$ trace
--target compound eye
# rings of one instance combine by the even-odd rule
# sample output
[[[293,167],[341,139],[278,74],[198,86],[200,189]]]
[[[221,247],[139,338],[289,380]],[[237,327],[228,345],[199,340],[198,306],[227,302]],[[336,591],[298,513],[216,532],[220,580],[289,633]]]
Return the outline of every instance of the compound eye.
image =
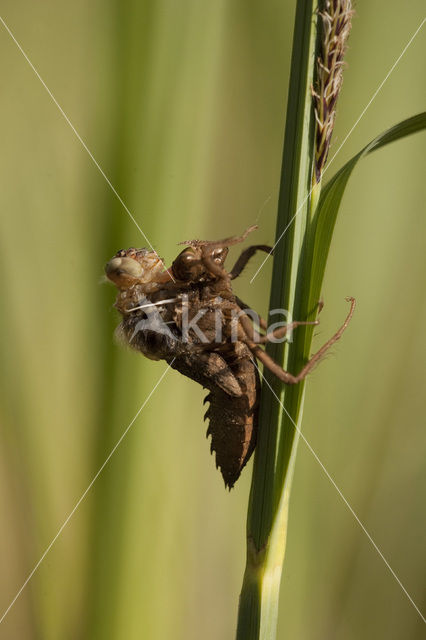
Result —
[[[194,252],[193,248],[189,247],[180,253],[172,264],[172,272],[176,279],[183,281],[192,281],[198,279],[199,263],[199,256]]]
[[[195,253],[192,248],[188,248],[179,254],[174,262],[174,264],[182,266],[185,269],[190,268],[194,263],[199,262],[199,257]]]
[[[114,257],[105,265],[105,272],[107,277],[118,286],[128,285],[130,280],[134,280],[140,278],[143,273],[143,268],[137,261],[131,258],[123,257]]]
[[[192,249],[185,249],[178,257],[178,259],[182,260],[185,264],[192,264],[196,259],[196,257]]]

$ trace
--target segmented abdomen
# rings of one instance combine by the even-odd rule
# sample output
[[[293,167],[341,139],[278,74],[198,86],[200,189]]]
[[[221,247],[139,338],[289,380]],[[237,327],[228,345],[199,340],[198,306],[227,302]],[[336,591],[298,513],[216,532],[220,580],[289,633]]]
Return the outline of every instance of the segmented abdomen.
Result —
[[[213,351],[203,350],[203,345],[183,342],[166,327],[167,331],[159,332],[157,327],[150,322],[148,326],[142,314],[135,313],[127,315],[120,327],[120,333],[131,346],[149,358],[166,360],[172,368],[200,384],[210,391],[205,400],[211,404],[204,417],[209,419],[207,436],[211,435],[211,450],[216,456],[216,466],[220,468],[226,486],[232,488],[255,448],[258,422],[258,407],[260,391],[260,382],[257,368],[252,360],[251,352],[246,345],[240,342],[231,344],[229,351]]]
[[[206,415],[209,419],[209,426],[206,434],[211,436],[211,451],[216,453],[216,464],[220,469],[226,486],[231,489],[251,456],[256,444],[258,421],[258,407],[260,384],[257,370],[251,360],[245,359],[238,363],[238,370],[233,372],[242,389],[243,393],[240,397],[231,397],[219,388],[213,389],[205,399],[211,403]]]
[[[209,418],[209,425],[206,436],[211,436],[211,450],[216,456],[216,466],[220,468],[226,486],[231,489],[251,456],[256,444],[258,421],[258,409],[260,390],[260,381],[257,369],[252,360],[248,348],[240,344],[240,354],[230,362],[216,352],[189,356],[170,361],[172,367],[209,389],[210,392],[205,399],[210,405],[205,415],[205,419]]]

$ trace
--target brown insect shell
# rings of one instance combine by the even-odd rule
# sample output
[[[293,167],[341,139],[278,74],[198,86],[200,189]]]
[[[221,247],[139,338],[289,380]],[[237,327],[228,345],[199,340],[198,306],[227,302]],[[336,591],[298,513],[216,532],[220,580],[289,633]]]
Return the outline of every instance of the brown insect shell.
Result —
[[[211,278],[212,274],[208,270],[203,259],[206,254],[213,259],[217,265],[223,267],[228,251],[228,247],[210,248],[203,246],[189,246],[181,252],[173,262],[171,268],[172,273],[176,280],[184,282],[202,282]]]
[[[118,293],[117,298],[114,305],[123,315],[128,313],[133,308],[139,305],[142,301],[146,301],[146,294],[149,293],[146,289],[154,285],[142,285],[134,284],[125,289],[120,289]]]

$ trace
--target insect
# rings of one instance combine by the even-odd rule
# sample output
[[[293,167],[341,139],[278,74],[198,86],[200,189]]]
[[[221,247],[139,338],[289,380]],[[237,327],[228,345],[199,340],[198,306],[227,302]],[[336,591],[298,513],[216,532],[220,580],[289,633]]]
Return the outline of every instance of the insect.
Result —
[[[249,227],[242,235],[215,241],[188,241],[169,269],[165,269],[162,261],[154,251],[132,248],[119,251],[105,266],[106,277],[118,287],[118,294],[115,305],[123,317],[117,332],[127,344],[153,360],[165,360],[173,368],[208,389],[209,393],[205,400],[211,404],[204,417],[210,419],[207,434],[211,436],[211,451],[216,453],[216,466],[220,468],[226,486],[231,489],[255,449],[258,425],[258,410],[261,387],[256,358],[286,384],[295,384],[304,378],[332,345],[341,337],[353,314],[355,302],[351,297],[351,309],[343,325],[306,364],[296,376],[287,372],[266,353],[262,346],[272,340],[282,339],[287,332],[301,325],[318,324],[318,319],[312,322],[296,321],[269,332],[265,323],[259,316],[253,323],[253,311],[233,293],[232,281],[240,275],[250,259],[257,251],[272,252],[271,246],[254,244],[243,251],[231,270],[227,271],[224,265],[230,246],[242,242],[256,227]]]

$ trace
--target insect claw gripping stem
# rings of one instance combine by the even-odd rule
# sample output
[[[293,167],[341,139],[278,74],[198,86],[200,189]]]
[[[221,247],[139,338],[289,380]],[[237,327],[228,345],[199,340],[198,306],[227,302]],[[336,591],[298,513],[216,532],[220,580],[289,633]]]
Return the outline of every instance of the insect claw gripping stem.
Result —
[[[273,331],[269,332],[265,335],[257,334],[255,342],[259,344],[264,344],[283,337],[290,331],[300,326],[304,326],[309,325],[318,326],[320,323],[319,319],[314,321],[295,321],[288,324],[280,328]]]
[[[277,363],[264,351],[257,345],[253,343],[249,345],[254,355],[275,375],[286,384],[297,384],[306,377],[324,356],[334,343],[338,341],[346,329],[353,315],[356,304],[355,298],[347,296],[346,301],[351,303],[349,312],[344,322],[337,332],[314,354],[298,374],[294,375],[286,371]]]

